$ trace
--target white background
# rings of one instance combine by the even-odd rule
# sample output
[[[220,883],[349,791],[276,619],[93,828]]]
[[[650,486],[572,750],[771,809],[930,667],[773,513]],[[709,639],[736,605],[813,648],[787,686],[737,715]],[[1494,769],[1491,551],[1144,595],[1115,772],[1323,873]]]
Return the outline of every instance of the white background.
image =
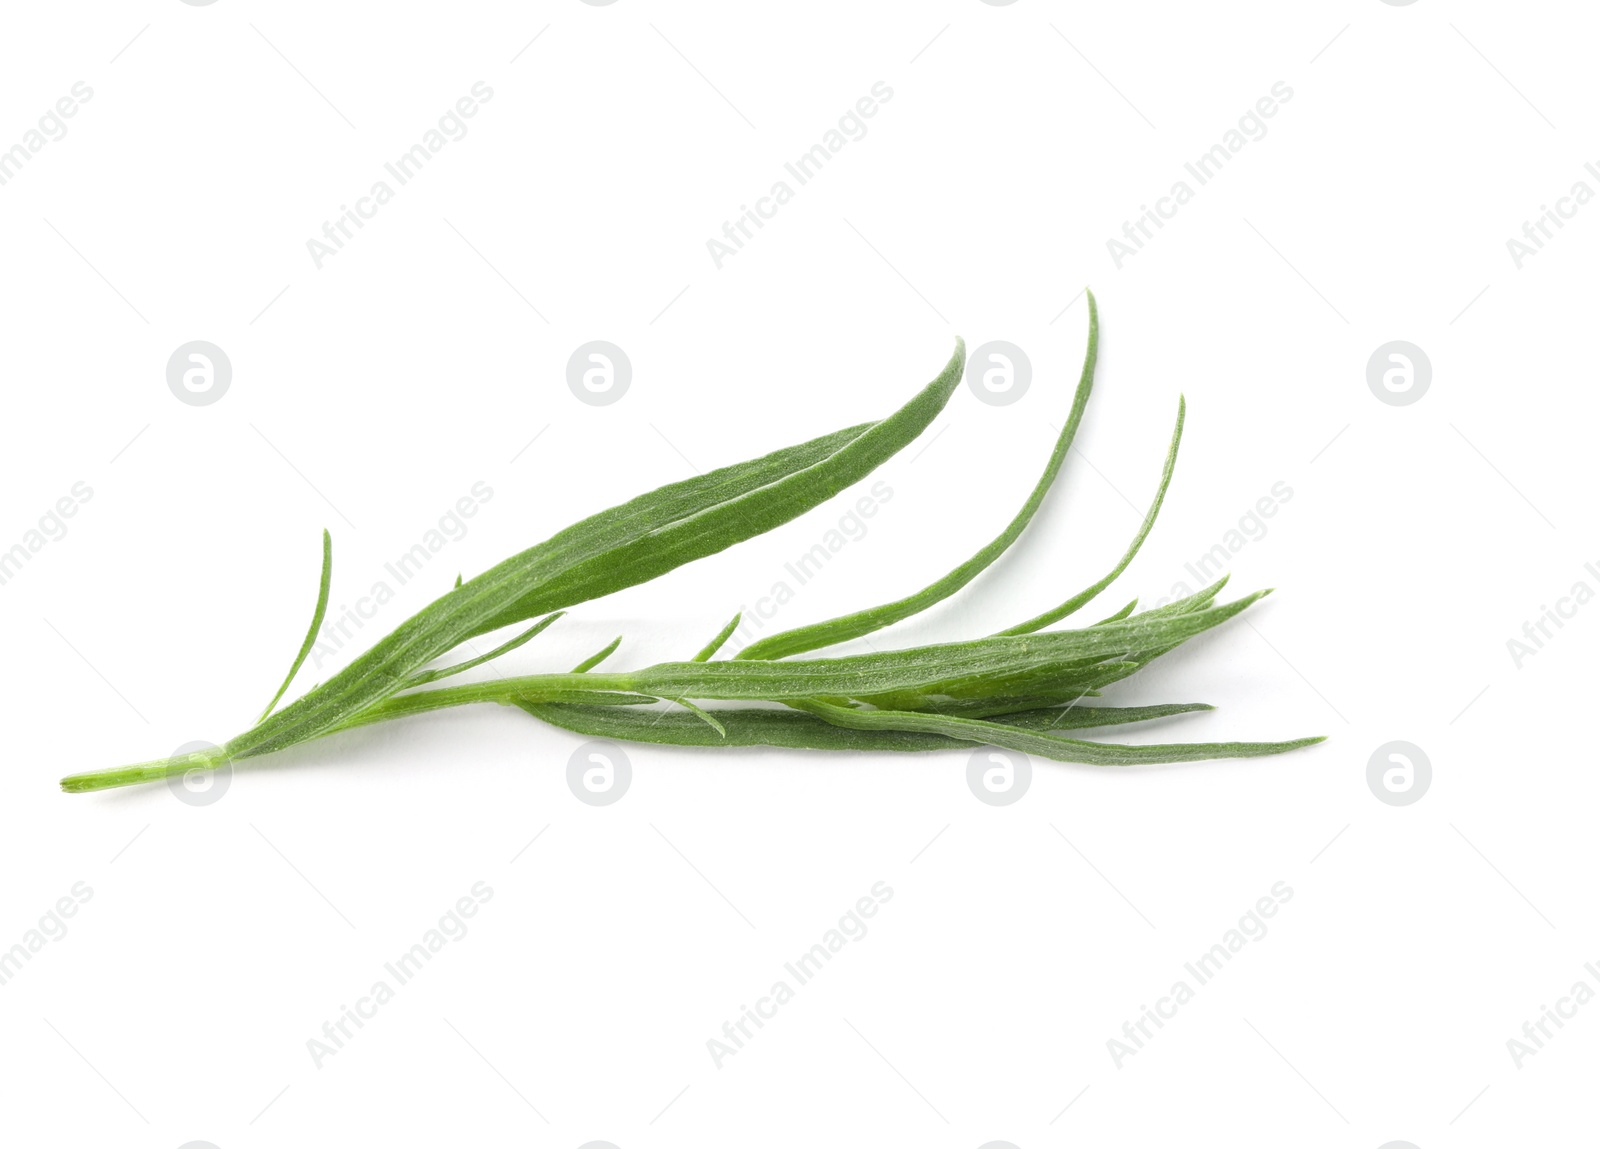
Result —
[[[1591,520],[1595,207],[1587,207],[1519,270],[1505,244],[1597,161],[1593,13],[1579,4],[981,4],[486,3],[464,6],[140,2],[8,6],[0,34],[0,146],[10,147],[80,80],[94,95],[0,192],[5,400],[0,543],[9,548],[79,481],[94,494],[0,592],[10,743],[0,794],[0,949],[18,942],[79,881],[93,897],[0,991],[6,1141],[34,1145],[718,1145],[1384,1145],[1573,1144],[1588,1121],[1600,1006],[1586,1007],[1519,1069],[1506,1044],[1600,959],[1593,894],[1591,695],[1598,608],[1585,608],[1519,669],[1506,644],[1600,560]],[[1173,494],[1137,565],[1090,611],[1160,598],[1278,482],[1294,495],[1230,563],[1235,592],[1275,585],[1279,594],[1118,690],[1112,702],[1207,700],[1220,711],[1129,733],[1130,740],[1271,739],[1326,732],[1327,744],[1284,758],[1114,771],[1040,763],[1022,800],[994,809],[967,790],[965,752],[898,758],[629,748],[634,784],[615,806],[583,806],[564,782],[576,738],[514,712],[480,707],[328,740],[240,769],[220,802],[191,807],[163,786],[67,797],[55,779],[231,737],[252,722],[294,653],[313,599],[321,527],[335,533],[334,607],[354,601],[479,480],[494,497],[360,637],[362,646],[449,587],[579,518],[654,486],[891,411],[941,367],[954,335],[1023,346],[1035,380],[1018,404],[987,407],[963,386],[927,434],[879,471],[894,497],[772,625],[794,625],[910,592],[974,550],[1014,511],[1046,458],[1082,354],[1087,282],[1104,313],[1099,385],[1067,469],[1026,541],[958,599],[874,643],[971,637],[1035,613],[1098,576],[1123,548],[1153,487],[1180,391],[1191,413]],[[622,631],[617,668],[686,656],[843,516],[857,491],[764,537],[572,614],[506,664],[562,670]],[[305,244],[480,80],[494,96],[430,165],[319,271]],[[705,1045],[880,880],[895,893],[857,939],[720,1070]],[[894,95],[854,140],[720,271],[705,244],[880,80]],[[1281,80],[1293,100],[1121,270],[1105,244]],[[319,1069],[306,1046],[479,881],[494,891],[469,928]],[[1269,927],[1120,1069],[1106,1046],[1279,881],[1294,890]],[[566,387],[566,358],[591,338],[623,346],[635,377],[615,406],[586,407]],[[226,350],[234,380],[214,406],[180,404],[163,374],[173,349],[200,338]],[[1365,381],[1368,356],[1395,338],[1426,350],[1434,382],[1414,406],[1379,403]],[[1420,802],[1392,808],[1367,788],[1368,756],[1395,738],[1424,748],[1434,781]]]

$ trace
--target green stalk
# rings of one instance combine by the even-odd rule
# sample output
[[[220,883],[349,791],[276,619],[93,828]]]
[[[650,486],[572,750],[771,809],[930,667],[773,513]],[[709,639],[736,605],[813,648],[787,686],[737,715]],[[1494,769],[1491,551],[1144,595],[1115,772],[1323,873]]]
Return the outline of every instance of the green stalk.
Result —
[[[61,780],[61,788],[68,793],[87,792],[161,780],[168,777],[185,775],[193,770],[211,771],[228,763],[229,759],[224,748],[217,748],[101,771],[69,776]]]

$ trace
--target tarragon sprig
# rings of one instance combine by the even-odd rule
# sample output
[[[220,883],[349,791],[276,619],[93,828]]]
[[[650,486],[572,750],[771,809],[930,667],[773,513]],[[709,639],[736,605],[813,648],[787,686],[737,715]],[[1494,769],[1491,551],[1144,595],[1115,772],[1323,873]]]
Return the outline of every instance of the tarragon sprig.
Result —
[[[863,478],[919,435],[944,406],[964,373],[962,343],[937,377],[894,414],[656,490],[584,520],[451,590],[403,623],[339,673],[279,711],[274,708],[304,662],[326,610],[331,578],[331,541],[325,532],[320,588],[310,629],[282,685],[257,724],[219,748],[62,779],[68,792],[96,790],[208,769],[370,724],[476,702],[504,703],[586,736],[692,746],[770,745],[822,749],[917,751],[990,744],[1062,761],[1116,765],[1275,754],[1321,741],[1123,745],[1070,738],[1071,731],[1150,721],[1210,708],[1197,703],[1121,708],[1083,704],[1169,650],[1235,616],[1267,592],[1216,605],[1223,581],[1180,601],[1136,614],[1134,602],[1086,629],[1043,631],[1101,594],[1130,564],[1154,524],[1172,476],[1184,423],[1182,400],[1157,492],[1132,542],[1108,574],[1059,605],[987,638],[830,658],[793,658],[889,627],[951,596],[983,572],[1023,534],[1065,462],[1092,389],[1098,349],[1098,305],[1090,292],[1088,345],[1074,400],[1045,469],[1024,504],[998,536],[944,576],[902,599],[760,639],[726,661],[712,661],[741,621],[737,616],[691,660],[628,671],[596,671],[621,639],[567,671],[443,686],[434,683],[512,652],[553,624],[567,608],[643,582],[783,524]],[[429,665],[480,635],[538,618],[536,622],[488,653],[441,668]],[[701,707],[704,702],[760,703],[757,707]],[[677,710],[640,709],[663,701]]]

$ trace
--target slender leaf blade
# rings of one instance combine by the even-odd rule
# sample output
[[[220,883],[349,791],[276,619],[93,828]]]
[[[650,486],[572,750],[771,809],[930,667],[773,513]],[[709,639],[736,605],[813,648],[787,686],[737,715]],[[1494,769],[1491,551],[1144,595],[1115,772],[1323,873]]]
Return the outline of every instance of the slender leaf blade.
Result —
[[[1136,535],[1120,560],[1105,576],[1054,608],[998,633],[1006,635],[1031,633],[1068,616],[1096,597],[1127,569],[1139,551],[1154,525],[1171,482],[1182,437],[1186,408],[1184,400],[1180,395],[1179,410],[1157,491]]]
[[[1320,736],[1277,742],[1243,742],[1133,745],[1111,744],[1068,738],[997,722],[935,714],[853,709],[812,701],[794,705],[831,723],[858,730],[893,730],[909,733],[935,733],[1001,747],[1064,762],[1100,766],[1119,766],[1269,756],[1311,746],[1326,740]]]
[[[689,661],[705,662],[718,652],[738,627],[742,618],[742,612],[737,612],[718,634]]]
[[[1071,408],[1044,469],[1025,502],[1002,531],[968,559],[920,591],[893,602],[761,638],[734,656],[741,660],[773,660],[831,646],[868,634],[920,613],[962,589],[1009,549],[1026,529],[1056,479],[1077,432],[1092,389],[1098,346],[1098,313],[1094,293],[1086,291],[1089,311],[1088,339],[1083,365]]]
[[[258,723],[266,719],[272,712],[300,669],[313,647],[325,616],[330,593],[332,557],[330,532],[325,528],[323,534],[323,553],[318,596],[311,621],[301,646],[287,674],[272,699],[257,720]]]
[[[608,644],[576,665],[570,673],[577,674],[585,673],[602,662],[618,649],[624,636],[618,635]]]
[[[524,645],[564,615],[565,611],[557,611],[487,653],[448,667],[440,669],[419,671],[408,678],[402,688],[410,689],[452,676],[486,663]]]

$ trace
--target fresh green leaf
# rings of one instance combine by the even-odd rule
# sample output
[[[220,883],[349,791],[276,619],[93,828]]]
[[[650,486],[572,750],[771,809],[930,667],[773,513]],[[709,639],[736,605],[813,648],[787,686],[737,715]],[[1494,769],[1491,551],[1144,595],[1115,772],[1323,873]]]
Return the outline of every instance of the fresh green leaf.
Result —
[[[699,652],[690,661],[701,662],[708,661],[723,646],[739,625],[742,618],[742,612],[738,612],[732,618],[716,636]]]
[[[1045,468],[1025,502],[1002,532],[960,565],[918,592],[894,602],[762,638],[739,652],[737,660],[772,660],[835,645],[889,626],[923,611],[961,590],[1005,552],[1025,531],[1055,480],[1075,437],[1092,389],[1098,346],[1098,312],[1094,293],[1086,291],[1089,313],[1088,344],[1074,400]]]
[[[742,746],[765,745],[803,749],[883,751],[923,751],[963,748],[972,749],[972,740],[940,734],[887,729],[852,730],[796,710],[736,708],[712,710],[723,732],[719,733],[692,715],[580,705],[524,702],[517,705],[539,719],[587,737],[616,739],[682,746]],[[1211,709],[1201,703],[1126,708],[1084,707],[1040,710],[999,720],[1024,729],[1079,729],[1127,724]]]
[[[301,646],[284,680],[257,721],[262,721],[269,716],[289,686],[313,647],[325,616],[330,591],[332,558],[331,547],[331,535],[325,527],[323,534],[323,552],[319,591],[311,622]]]
[[[999,633],[1004,634],[1024,634],[1039,630],[1071,614],[1096,597],[1124,572],[1137,554],[1154,525],[1171,481],[1182,436],[1186,410],[1184,400],[1180,395],[1178,414],[1156,494],[1132,542],[1114,568],[1102,578],[1056,607]]]
[[[892,730],[904,733],[935,733],[1029,753],[1058,761],[1104,766],[1151,764],[1223,758],[1241,758],[1274,755],[1323,742],[1322,736],[1272,743],[1231,742],[1132,746],[1077,740],[990,721],[935,714],[851,709],[818,702],[805,702],[796,707],[836,725],[859,730]]]
[[[420,671],[410,676],[403,685],[402,689],[410,689],[445,678],[486,663],[524,645],[560,618],[567,612],[557,611],[489,652],[461,663],[440,669]]]
[[[571,673],[576,674],[585,673],[602,662],[619,647],[623,636],[619,635],[607,645],[575,666]]]

